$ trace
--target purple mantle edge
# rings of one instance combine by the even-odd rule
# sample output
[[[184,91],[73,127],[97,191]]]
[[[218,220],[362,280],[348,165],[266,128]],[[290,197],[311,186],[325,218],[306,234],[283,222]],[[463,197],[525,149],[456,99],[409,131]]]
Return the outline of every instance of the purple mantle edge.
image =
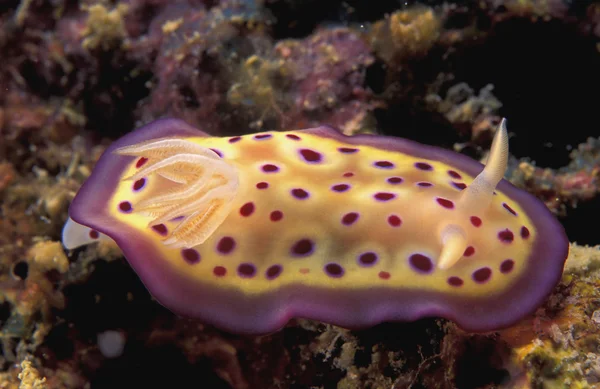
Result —
[[[177,314],[197,318],[225,330],[237,333],[262,334],[281,329],[291,318],[298,317],[318,320],[348,328],[364,328],[385,321],[411,321],[425,317],[442,317],[452,320],[465,330],[477,332],[495,330],[509,326],[531,313],[542,303],[560,279],[568,250],[568,240],[561,225],[546,207],[532,195],[515,187],[506,180],[501,181],[498,188],[514,201],[519,203],[532,219],[537,233],[532,256],[528,260],[529,265],[522,276],[505,292],[480,298],[451,296],[440,293],[377,287],[366,290],[332,290],[308,287],[300,284],[288,286],[275,292],[256,296],[249,296],[237,291],[215,289],[208,285],[180,277],[156,255],[149,240],[112,217],[106,211],[106,205],[122,171],[133,158],[111,154],[116,148],[152,139],[170,136],[209,136],[177,119],[160,119],[133,131],[112,144],[103,154],[89,179],[85,182],[72,203],[69,212],[73,220],[102,232],[113,238],[123,251],[125,256],[150,292],[160,303]],[[398,138],[373,135],[345,136],[335,129],[324,126],[300,131],[338,140],[349,145],[367,145],[442,162],[473,175],[479,174],[483,167],[480,163],[455,152]]]

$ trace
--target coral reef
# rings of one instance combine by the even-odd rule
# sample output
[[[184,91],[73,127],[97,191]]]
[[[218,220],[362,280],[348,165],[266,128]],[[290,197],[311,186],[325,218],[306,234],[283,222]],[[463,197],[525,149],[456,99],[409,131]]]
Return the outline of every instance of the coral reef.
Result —
[[[485,0],[476,2],[408,1],[406,7],[395,1],[235,0],[0,1],[0,201],[0,388],[54,388],[185,387],[202,377],[202,385],[213,388],[556,388],[592,388],[600,383],[598,348],[599,320],[600,239],[594,216],[600,214],[597,100],[591,99],[600,87],[600,6],[591,2],[558,0]],[[67,253],[58,243],[69,203],[109,142],[140,124],[165,115],[179,117],[213,134],[243,134],[265,129],[301,128],[323,123],[338,126],[347,133],[380,132],[447,147],[483,160],[498,118],[507,116],[511,140],[510,181],[541,198],[561,219],[573,244],[561,283],[535,315],[510,328],[495,333],[475,334],[462,332],[452,323],[440,319],[384,324],[357,332],[297,319],[281,331],[264,337],[235,336],[172,314],[154,302],[115,246],[105,243]],[[125,342],[121,355],[110,359],[98,345],[106,331],[116,331]]]

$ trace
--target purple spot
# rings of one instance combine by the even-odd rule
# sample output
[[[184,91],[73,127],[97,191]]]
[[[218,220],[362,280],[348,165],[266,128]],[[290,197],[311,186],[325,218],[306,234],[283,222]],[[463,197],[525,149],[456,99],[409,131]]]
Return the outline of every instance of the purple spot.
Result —
[[[359,218],[359,214],[355,212],[351,212],[344,215],[341,220],[342,224],[347,225],[351,225],[356,222]]]
[[[277,264],[269,267],[265,273],[266,278],[270,280],[272,280],[278,277],[282,272],[283,268],[281,265]]]
[[[409,257],[409,261],[411,265],[417,272],[424,273],[430,273],[433,269],[433,264],[430,258],[422,254],[417,253],[413,254]]]
[[[227,270],[225,267],[221,266],[215,266],[213,269],[213,274],[218,277],[222,277],[226,275],[227,271]]]
[[[517,216],[517,214],[508,204],[504,203],[502,203],[503,207],[508,211],[515,216]]]
[[[122,201],[124,202],[119,203],[119,210],[125,213],[129,213],[132,211],[132,207],[131,203],[127,201]]]
[[[90,230],[89,233],[89,237],[92,239],[98,239],[99,237],[99,232],[95,230]]]
[[[323,158],[321,154],[313,150],[309,149],[300,149],[299,152],[302,157],[306,162],[313,163],[319,163],[321,162]]]
[[[456,287],[459,287],[463,285],[464,283],[464,282],[461,278],[454,276],[450,277],[449,277],[447,281],[449,285]]]
[[[277,172],[279,171],[279,167],[275,166],[277,165],[269,164],[264,164],[261,169],[262,169],[263,172],[268,173],[272,173]]]
[[[373,196],[376,200],[381,201],[389,201],[395,198],[396,196],[395,194],[387,192],[378,192]]]
[[[359,151],[357,148],[344,147],[340,147],[339,146],[338,151],[342,153],[349,154],[355,153]]]
[[[221,158],[223,158],[223,156],[222,152],[216,149],[212,148],[209,149],[215,153],[215,154]]]
[[[467,185],[463,183],[453,182],[450,183],[457,189],[462,190],[464,190],[467,186]]]
[[[163,224],[162,223],[160,224],[154,225],[151,227],[154,231],[163,236],[166,236],[168,232],[167,227]]]
[[[498,235],[499,240],[503,242],[504,243],[511,243],[514,239],[514,234],[508,229],[506,229],[499,232]]]
[[[171,222],[175,222],[183,220],[186,217],[182,215],[180,216],[178,216],[170,220]]]
[[[326,265],[325,265],[324,269],[328,276],[332,277],[333,278],[338,278],[342,277],[344,273],[344,269],[339,264],[335,263],[330,263]]]
[[[479,217],[475,216],[471,216],[470,219],[472,225],[476,227],[480,227],[482,225],[482,221]]]
[[[239,212],[241,216],[247,217],[249,216],[254,212],[255,208],[254,204],[252,202],[248,202],[241,207]]]
[[[314,249],[314,243],[309,239],[302,239],[298,241],[292,246],[291,252],[293,256],[306,256],[311,255]]]
[[[416,185],[420,187],[423,187],[424,188],[433,186],[433,184],[429,182],[418,182]]]
[[[522,226],[520,232],[520,234],[523,239],[526,239],[530,236],[530,232],[528,228],[524,226]]]
[[[189,249],[185,249],[181,250],[181,254],[183,258],[187,263],[191,265],[196,264],[200,262],[200,255],[196,250],[188,248]]]
[[[387,180],[388,183],[391,184],[399,184],[403,182],[403,179],[400,177],[389,177]]]
[[[256,140],[263,140],[271,138],[273,136],[270,134],[258,134],[254,136],[255,141]]]
[[[368,252],[361,254],[358,258],[359,265],[366,266],[372,266],[377,262],[378,258],[377,254],[373,252]]]
[[[256,184],[256,188],[261,189],[265,189],[269,187],[269,184],[266,182],[260,182]]]
[[[501,263],[500,268],[501,273],[506,274],[512,271],[514,267],[514,261],[511,259],[506,259]]]
[[[449,176],[455,179],[461,179],[462,177],[459,173],[453,170],[448,170],[448,172],[447,172]]]
[[[468,246],[465,250],[463,254],[463,256],[467,257],[472,256],[475,252],[475,248],[472,246]]]
[[[299,188],[296,188],[291,190],[291,194],[298,199],[305,199],[309,197],[309,193],[303,189]]]
[[[418,162],[414,165],[417,169],[425,171],[429,171],[433,170],[432,164],[431,166],[430,164],[423,162]]]
[[[374,163],[374,165],[375,167],[389,169],[394,168],[395,165],[392,162],[388,161],[378,161]]]
[[[274,222],[276,222],[282,219],[283,218],[283,214],[281,211],[277,210],[272,212],[271,212],[270,216],[270,220]]]
[[[235,240],[231,237],[227,236],[222,238],[221,238],[217,245],[217,249],[220,253],[225,255],[231,253],[235,248],[236,244]]]
[[[243,263],[238,266],[238,273],[240,277],[245,278],[251,278],[255,276],[256,272],[256,268],[253,264],[249,263]]]
[[[483,283],[487,282],[490,278],[492,273],[491,269],[487,267],[484,267],[473,272],[472,277],[475,282],[479,283]]]
[[[343,177],[353,177],[354,175],[355,174],[351,172],[347,172],[343,174]]]
[[[378,275],[379,277],[380,278],[384,280],[388,280],[391,276],[389,272],[384,271],[380,271]]]
[[[336,192],[344,192],[350,189],[350,185],[346,184],[336,184],[331,187],[331,191],[332,190]]]
[[[301,139],[300,137],[294,134],[286,134],[286,137],[293,140],[298,141]]]
[[[390,215],[387,220],[390,226],[394,227],[398,227],[401,225],[402,221],[400,217],[396,215]]]
[[[138,191],[142,189],[145,186],[146,182],[146,178],[142,178],[134,182],[133,187],[132,187],[134,191]]]
[[[135,167],[138,168],[142,167],[148,160],[149,159],[145,157],[140,157],[136,163]]]
[[[240,136],[236,136],[231,138],[227,141],[230,143],[234,143],[239,142],[242,138]]]

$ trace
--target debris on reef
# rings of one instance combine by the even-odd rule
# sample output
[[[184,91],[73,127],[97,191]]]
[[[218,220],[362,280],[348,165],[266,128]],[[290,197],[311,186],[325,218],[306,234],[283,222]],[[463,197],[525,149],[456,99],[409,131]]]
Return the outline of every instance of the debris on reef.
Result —
[[[399,2],[260,0],[197,0],[35,1],[2,1],[0,29],[0,199],[0,389],[28,388],[183,387],[201,377],[210,388],[419,388],[512,388],[595,387],[600,383],[599,330],[600,250],[597,229],[587,227],[600,209],[600,140],[596,131],[597,115],[585,91],[599,89],[600,5],[562,0],[486,0],[472,3],[431,1],[399,7]],[[593,246],[573,244],[561,283],[536,314],[505,330],[483,334],[464,333],[451,322],[431,318],[412,323],[389,323],[356,332],[305,320],[295,320],[280,332],[261,337],[236,336],[174,315],[154,302],[115,246],[107,242],[66,253],[58,242],[69,203],[110,140],[151,119],[172,115],[217,136],[331,124],[350,134],[375,131],[453,148],[477,158],[483,158],[498,119],[507,115],[512,136],[509,180],[543,200],[564,222],[571,240]],[[107,333],[121,334],[124,342],[122,353],[112,359],[103,354],[97,340]],[[547,143],[555,166],[535,147]],[[560,136],[547,140],[553,129],[556,121]],[[298,14],[282,15],[287,8]],[[519,154],[518,147],[532,150]]]

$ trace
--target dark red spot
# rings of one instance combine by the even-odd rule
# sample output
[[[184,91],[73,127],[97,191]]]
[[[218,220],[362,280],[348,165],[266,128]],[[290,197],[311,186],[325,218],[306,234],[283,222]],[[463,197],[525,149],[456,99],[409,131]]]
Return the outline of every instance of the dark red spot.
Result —
[[[464,283],[462,279],[458,277],[454,276],[450,277],[449,277],[447,281],[449,285],[453,286],[458,287],[462,286]]]
[[[322,155],[319,153],[313,150],[309,149],[300,149],[299,151],[301,155],[304,159],[305,161],[313,163],[318,163],[322,161]]]
[[[359,151],[357,148],[341,147],[337,149],[339,152],[348,154],[355,153]]]
[[[492,273],[491,269],[487,267],[484,267],[473,272],[472,277],[475,282],[479,283],[483,283],[487,282],[490,278]]]
[[[89,233],[89,237],[92,239],[98,239],[99,237],[100,236],[98,231],[94,230],[90,230]]]
[[[350,189],[350,185],[346,184],[336,184],[331,187],[332,190],[336,192],[344,192]]]
[[[387,180],[388,183],[393,184],[399,184],[403,182],[403,179],[400,177],[389,177]]]
[[[386,280],[390,278],[390,273],[385,271],[380,271],[378,275],[380,279]]]
[[[156,224],[158,225],[153,225],[151,228],[156,232],[159,234],[164,236],[168,234],[166,233],[168,232],[167,227],[163,224]]]
[[[472,246],[468,246],[465,250],[463,255],[466,257],[472,256],[475,252],[475,248]]]
[[[448,172],[447,172],[449,176],[455,179],[461,179],[462,177],[459,173],[453,170],[448,170]]]
[[[238,266],[238,273],[240,277],[247,278],[251,278],[255,276],[256,272],[256,268],[253,264],[249,263],[243,263]]]
[[[270,220],[274,222],[276,222],[282,219],[283,218],[283,214],[281,211],[277,210],[272,212],[271,212],[270,216]]]
[[[213,274],[218,277],[222,277],[226,275],[227,271],[225,267],[221,266],[215,266],[213,269]]]
[[[254,212],[255,208],[254,204],[251,202],[249,202],[245,204],[240,208],[240,215],[246,217],[250,216],[253,212]]]
[[[389,169],[394,167],[395,166],[392,162],[388,161],[378,161],[374,163],[374,166],[381,168],[384,168]]]
[[[142,178],[134,182],[133,186],[133,190],[136,191],[138,191],[143,188],[146,182],[146,179],[144,178]]]
[[[429,171],[433,170],[433,168],[430,164],[423,162],[418,162],[414,165],[417,169],[425,171]]]
[[[258,140],[262,140],[271,138],[273,136],[270,134],[259,134],[254,136],[254,139]]]
[[[517,214],[508,204],[504,203],[502,204],[505,209],[509,211],[509,212],[515,216],[517,216]]]
[[[282,272],[283,268],[282,266],[277,264],[278,265],[273,265],[269,267],[265,273],[266,278],[270,280],[272,280],[278,277]]]
[[[371,252],[367,252],[360,255],[358,259],[360,265],[366,266],[370,266],[374,265],[377,261],[378,257],[375,253]]]
[[[212,148],[209,149],[215,153],[215,154],[221,158],[223,158],[223,156],[222,152],[216,149]]]
[[[391,227],[397,227],[401,225],[402,221],[400,217],[396,215],[390,215],[387,220]]]
[[[301,139],[300,137],[294,134],[286,134],[286,137],[290,139],[295,140],[297,141]]]
[[[454,203],[450,200],[443,198],[438,198],[440,197],[436,198],[437,203],[443,207],[449,209],[453,209],[454,207]]]
[[[511,259],[506,259],[501,263],[500,268],[501,273],[506,274],[512,271],[514,267],[514,261]]]
[[[429,187],[433,186],[433,184],[429,182],[419,182],[418,181],[417,186],[422,187]]]
[[[196,264],[201,261],[200,260],[200,255],[196,250],[187,248],[189,249],[184,249],[180,252],[183,258],[187,263],[191,265]]]
[[[299,273],[303,274],[307,274],[310,273],[310,269],[306,268],[300,268],[299,271]]]
[[[344,272],[344,270],[339,264],[335,263],[330,263],[326,265],[325,265],[324,269],[327,274],[331,277],[335,278],[339,278],[343,276]]]
[[[217,245],[217,250],[222,254],[227,254],[231,253],[234,249],[236,245],[236,244],[235,240],[231,237],[228,236],[221,238]]]
[[[530,234],[530,232],[528,228],[524,226],[522,226],[520,232],[521,237],[524,239],[525,239],[529,238]]]
[[[395,194],[387,192],[378,192],[373,196],[376,200],[381,201],[389,201],[395,198],[396,197]]]
[[[261,189],[265,189],[269,187],[269,184],[266,182],[260,182],[256,184],[256,188]]]
[[[467,185],[463,183],[452,182],[452,184],[456,189],[463,190],[467,187]]]
[[[355,212],[351,212],[344,215],[341,220],[342,224],[346,225],[350,225],[354,223],[358,220],[359,216],[359,214]]]
[[[430,258],[422,254],[416,253],[418,254],[413,254],[409,257],[409,261],[412,267],[419,272],[424,273],[430,273],[433,269],[433,264]]]
[[[267,173],[271,173],[279,171],[279,169],[276,165],[270,164],[266,164],[262,166],[262,171]]]
[[[505,243],[511,243],[514,239],[514,234],[508,229],[506,229],[499,232],[498,235],[499,240]]]
[[[314,247],[314,243],[309,239],[302,239],[298,241],[292,246],[292,247],[291,251],[293,255],[299,256],[303,256],[310,255],[313,251]]]
[[[131,212],[132,210],[132,206],[130,202],[126,201],[119,203],[119,209],[123,212]]]
[[[354,175],[355,174],[351,172],[347,172],[343,174],[343,177],[353,177]]]
[[[235,143],[241,140],[242,138],[240,136],[236,136],[231,138],[227,141],[230,143]]]
[[[482,225],[482,221],[479,217],[475,216],[471,216],[470,219],[471,222],[473,226],[478,227],[480,227]]]
[[[293,196],[299,199],[305,199],[309,197],[309,193],[303,189],[299,188],[296,188],[291,190],[291,192]]]
[[[145,157],[140,157],[136,163],[135,167],[138,168],[142,167],[148,160],[149,159]]]

